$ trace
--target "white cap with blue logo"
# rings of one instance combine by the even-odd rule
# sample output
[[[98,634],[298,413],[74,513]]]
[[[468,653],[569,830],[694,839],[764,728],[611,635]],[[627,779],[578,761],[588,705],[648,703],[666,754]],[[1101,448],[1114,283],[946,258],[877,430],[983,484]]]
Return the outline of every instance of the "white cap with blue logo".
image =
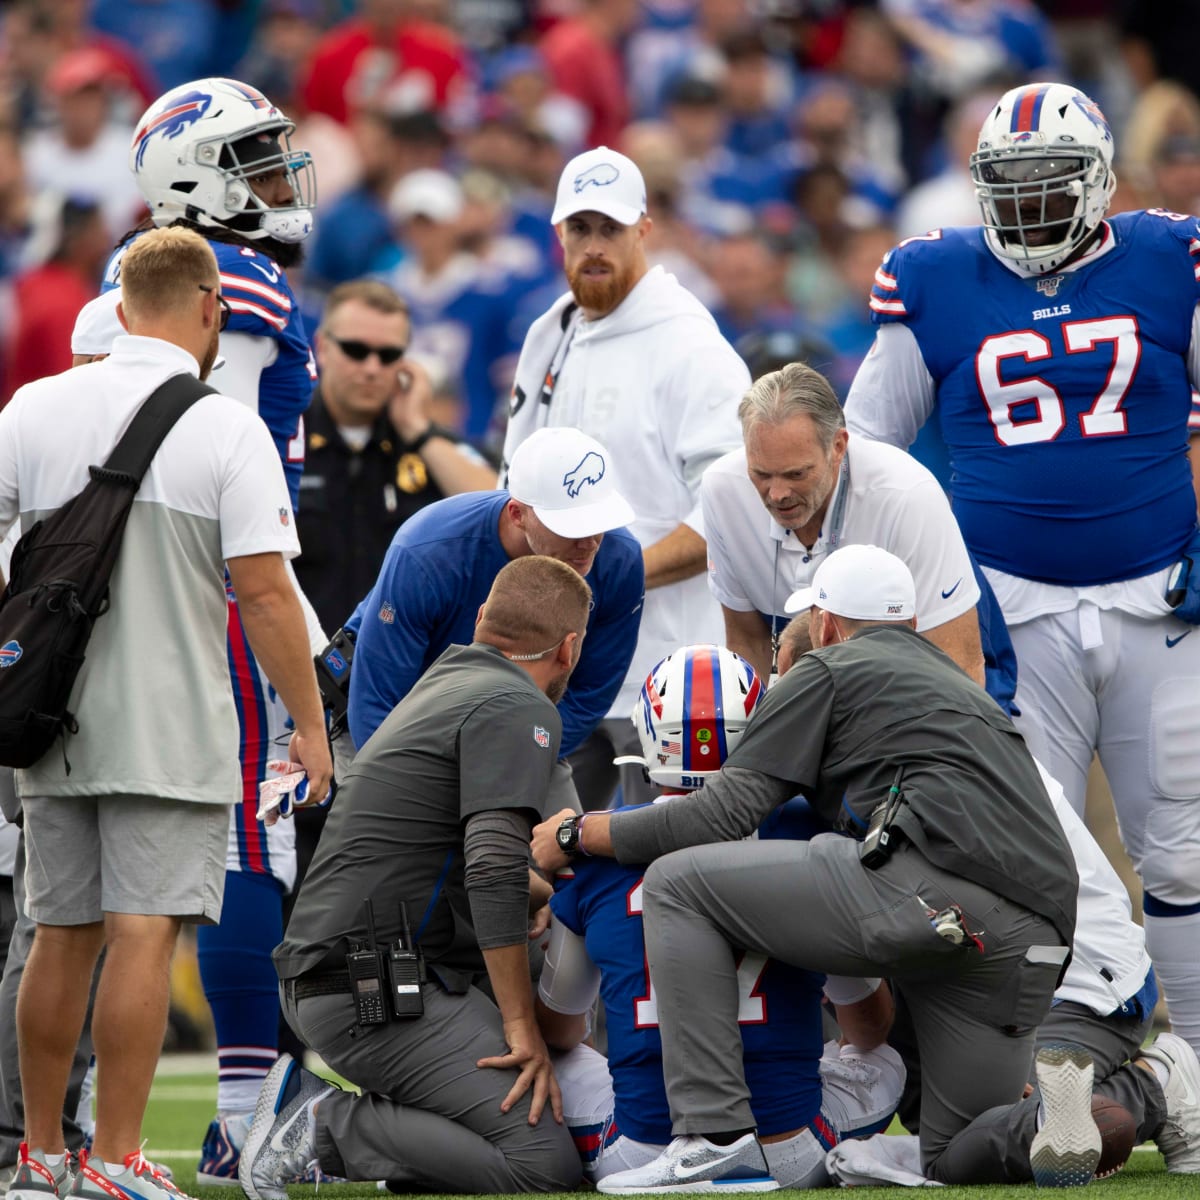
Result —
[[[626,226],[635,225],[647,209],[645,182],[640,170],[629,157],[602,146],[577,156],[566,165],[560,177],[551,223],[555,225],[576,213],[591,211],[598,212]]]
[[[617,490],[611,456],[599,442],[574,427],[543,427],[529,436],[515,451],[509,468],[507,490],[512,498],[532,507],[537,517],[551,532],[568,539],[586,538],[629,524],[636,517],[633,508]]]

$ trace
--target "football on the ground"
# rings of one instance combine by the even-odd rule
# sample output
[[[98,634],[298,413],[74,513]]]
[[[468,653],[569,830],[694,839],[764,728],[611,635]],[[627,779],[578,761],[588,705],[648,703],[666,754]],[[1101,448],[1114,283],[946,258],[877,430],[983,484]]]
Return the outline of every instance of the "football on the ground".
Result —
[[[1115,1101],[1101,1095],[1094,1095],[1092,1099],[1092,1116],[1101,1134],[1101,1155],[1095,1171],[1095,1179],[1101,1179],[1116,1174],[1127,1162],[1135,1146],[1136,1130],[1134,1119],[1127,1109]]]

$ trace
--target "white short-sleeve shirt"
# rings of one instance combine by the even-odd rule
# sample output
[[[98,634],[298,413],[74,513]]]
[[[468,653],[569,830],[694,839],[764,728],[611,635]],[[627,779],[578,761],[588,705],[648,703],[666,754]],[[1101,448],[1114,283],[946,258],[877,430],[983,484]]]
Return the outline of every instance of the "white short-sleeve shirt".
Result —
[[[70,773],[56,750],[16,777],[22,797],[133,794],[209,803],[233,803],[240,794],[237,721],[226,656],[227,599],[223,573],[225,559],[276,551],[288,559],[300,553],[285,480],[271,437],[258,416],[234,400],[216,393],[197,400],[168,433],[137,492],[110,585],[110,609],[96,621],[71,701],[80,729],[67,740]],[[24,528],[56,510],[85,488],[89,464],[102,464],[144,400],[170,376],[199,369],[189,352],[159,339],[129,336],[117,338],[110,357],[22,387],[0,415],[0,532],[20,516]]]
[[[809,586],[819,563],[840,544],[873,544],[893,552],[909,566],[916,584],[918,629],[927,632],[974,608],[980,595],[966,547],[944,492],[932,474],[903,451],[851,435],[848,441],[847,468],[830,498],[825,524],[812,548],[773,521],[749,478],[744,448],[723,456],[706,471],[701,484],[701,500],[708,547],[710,589],[721,605],[738,612],[759,611],[767,621],[777,616],[780,628],[790,619],[783,610],[788,596],[796,589]],[[841,512],[840,528],[834,528],[834,514]]]

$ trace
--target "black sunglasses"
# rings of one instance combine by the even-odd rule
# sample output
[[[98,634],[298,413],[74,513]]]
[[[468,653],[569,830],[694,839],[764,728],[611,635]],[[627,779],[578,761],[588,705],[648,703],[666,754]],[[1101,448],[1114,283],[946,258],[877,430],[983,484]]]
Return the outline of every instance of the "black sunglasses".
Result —
[[[344,340],[330,336],[330,340],[334,342],[347,357],[356,362],[364,362],[372,353],[377,356],[381,364],[385,366],[393,364],[404,356],[407,346],[374,346],[359,340]]]
[[[231,310],[229,305],[223,294],[218,292],[218,301],[220,309],[220,315],[218,327],[219,331],[224,331],[228,324],[231,314]],[[215,289],[210,285],[202,285],[198,285],[203,292],[210,293]]]

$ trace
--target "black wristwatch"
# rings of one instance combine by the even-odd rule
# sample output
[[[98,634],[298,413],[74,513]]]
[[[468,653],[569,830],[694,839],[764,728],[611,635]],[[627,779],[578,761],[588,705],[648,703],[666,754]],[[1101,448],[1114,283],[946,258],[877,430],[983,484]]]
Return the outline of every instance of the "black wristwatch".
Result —
[[[561,851],[569,857],[577,853],[580,849],[580,827],[583,815],[575,814],[564,819],[559,825],[556,832],[556,841]]]

